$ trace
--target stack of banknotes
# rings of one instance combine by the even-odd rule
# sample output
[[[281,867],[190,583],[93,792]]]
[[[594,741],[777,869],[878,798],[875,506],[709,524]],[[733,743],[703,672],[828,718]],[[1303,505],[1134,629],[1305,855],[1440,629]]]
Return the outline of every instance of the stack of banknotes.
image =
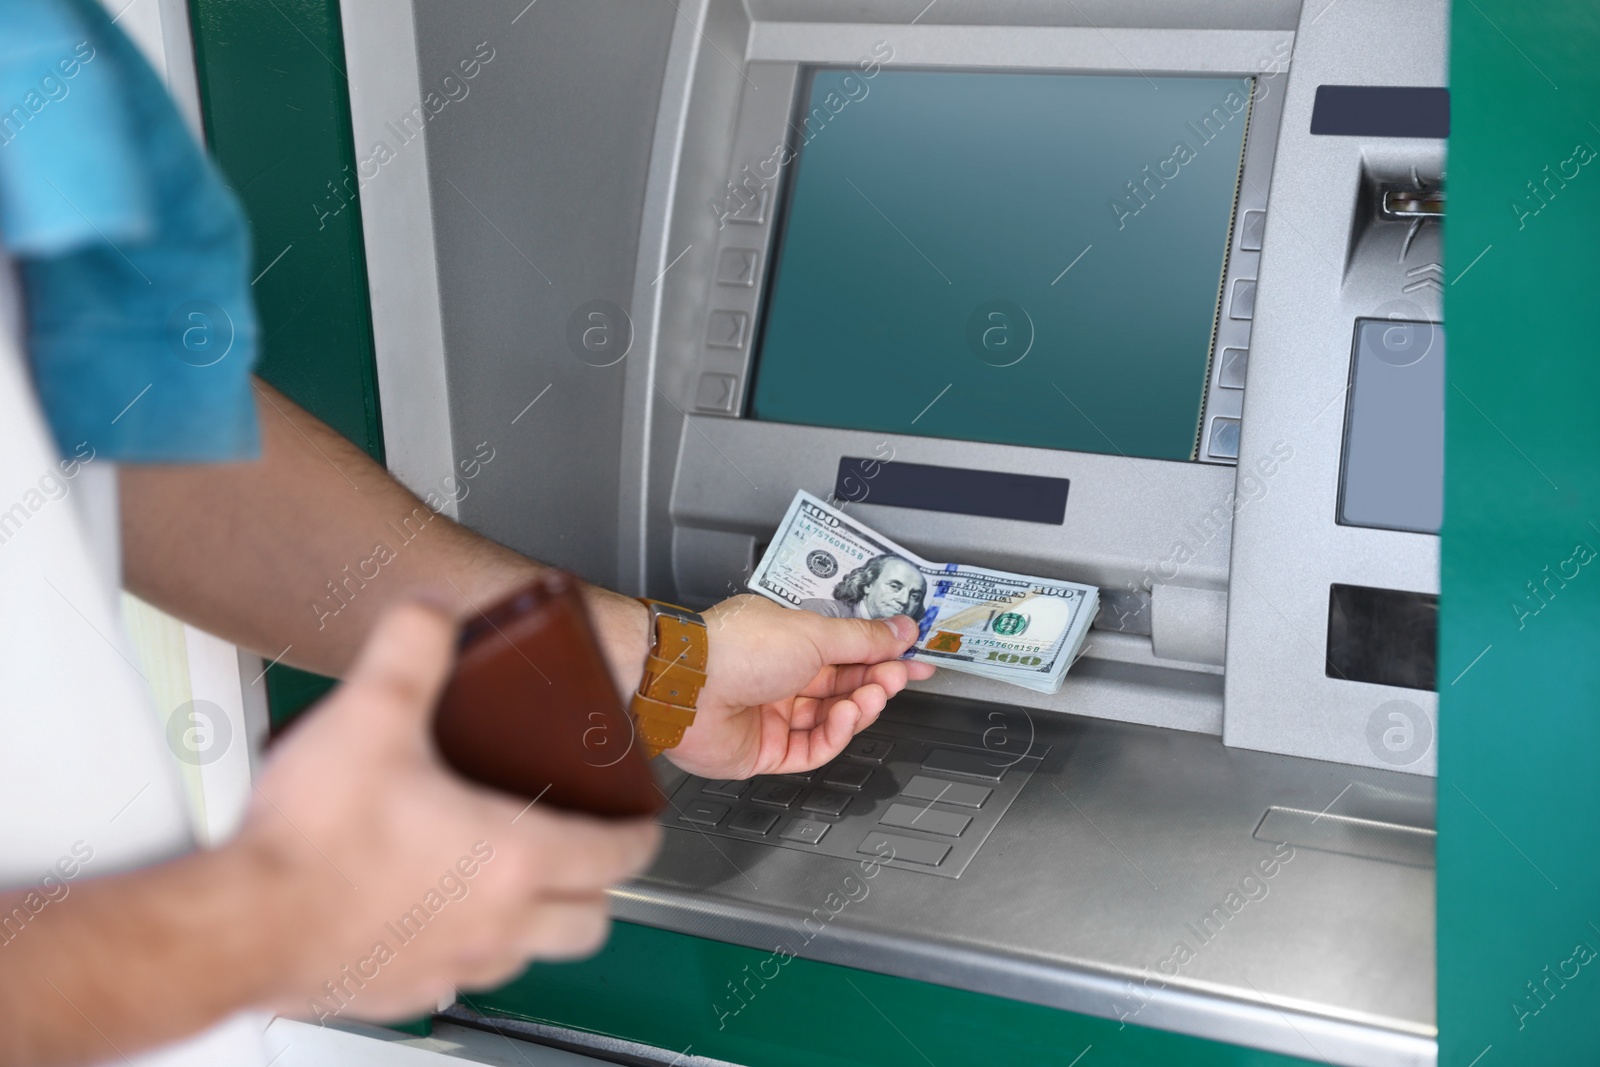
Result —
[[[1021,575],[983,567],[930,563],[810,494],[798,492],[747,587],[782,604],[835,617],[884,618],[903,613],[919,621],[919,636],[908,658],[1049,693],[1057,692],[1084,642],[1098,607],[1098,587]]]

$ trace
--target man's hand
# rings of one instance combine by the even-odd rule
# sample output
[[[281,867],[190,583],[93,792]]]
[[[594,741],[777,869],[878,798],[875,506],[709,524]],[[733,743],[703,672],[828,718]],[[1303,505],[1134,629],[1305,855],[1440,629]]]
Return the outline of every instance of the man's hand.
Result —
[[[723,601],[705,613],[709,639],[707,681],[701,693],[695,722],[668,758],[691,773],[714,778],[738,778],[813,769],[836,757],[855,734],[875,721],[885,704],[911,680],[929,678],[935,669],[929,664],[899,660],[916,637],[917,625],[905,616],[875,621],[830,618],[785,608],[750,593]]]
[[[334,1012],[383,1021],[429,1009],[459,986],[479,989],[511,978],[531,959],[567,959],[597,951],[609,928],[604,888],[642,871],[660,841],[652,820],[608,821],[550,810],[467,784],[441,766],[429,739],[429,717],[451,663],[454,627],[444,615],[414,603],[393,609],[379,623],[344,684],[275,749],[236,847],[249,852],[303,925],[292,934],[296,956],[268,1002],[279,1013],[318,1017]]]
[[[225,845],[139,870],[58,885],[42,909],[31,889],[0,893],[0,915],[32,915],[21,930],[8,926],[0,943],[0,1064],[56,1065],[106,1062],[192,1034],[245,1007],[307,1017],[403,1018],[428,1010],[457,988],[491,986],[515,974],[530,958],[560,959],[592,953],[604,939],[608,923],[604,888],[643,869],[659,840],[651,821],[607,821],[556,812],[466,784],[440,765],[429,740],[429,715],[451,661],[454,625],[443,613],[410,602],[383,614],[343,685],[305,718],[272,754],[239,836]]]

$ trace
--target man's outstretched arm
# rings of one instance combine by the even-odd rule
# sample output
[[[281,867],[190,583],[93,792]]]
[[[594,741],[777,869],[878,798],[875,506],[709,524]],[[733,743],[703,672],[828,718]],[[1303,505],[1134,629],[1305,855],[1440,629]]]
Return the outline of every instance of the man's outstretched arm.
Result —
[[[326,674],[342,675],[384,609],[425,588],[451,597],[464,617],[537,574],[541,566],[431,511],[370,458],[275,390],[257,383],[264,456],[256,463],[206,466],[125,466],[121,472],[125,576],[129,590],[180,617],[271,658]],[[670,758],[687,769],[716,778],[808,769],[835,757],[910,679],[928,677],[932,667],[899,660],[917,633],[911,620],[827,619],[745,594],[708,610],[709,659],[696,722]],[[649,643],[645,610],[632,599],[590,585],[586,595],[619,691],[627,695],[638,685]]]
[[[541,566],[437,514],[354,445],[270,386],[256,381],[263,454],[258,463],[124,466],[120,473],[125,581],[130,592],[211,632],[283,663],[341,677],[382,611],[424,586],[458,600],[462,615],[491,603],[538,572]],[[622,692],[637,684],[647,650],[646,613],[633,599],[588,586],[590,609]]]

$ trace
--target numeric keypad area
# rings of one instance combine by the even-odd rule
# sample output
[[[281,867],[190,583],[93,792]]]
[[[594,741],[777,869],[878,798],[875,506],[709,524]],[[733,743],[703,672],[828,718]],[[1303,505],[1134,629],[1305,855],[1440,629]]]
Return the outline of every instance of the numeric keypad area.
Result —
[[[1050,748],[1036,743],[1021,750],[985,749],[978,738],[939,732],[939,737],[921,736],[897,723],[881,724],[854,739],[839,758],[818,770],[802,774],[762,776],[748,781],[709,780],[690,776],[675,790],[660,822],[681,830],[841,858],[884,857],[887,866],[953,878],[960,877]]]

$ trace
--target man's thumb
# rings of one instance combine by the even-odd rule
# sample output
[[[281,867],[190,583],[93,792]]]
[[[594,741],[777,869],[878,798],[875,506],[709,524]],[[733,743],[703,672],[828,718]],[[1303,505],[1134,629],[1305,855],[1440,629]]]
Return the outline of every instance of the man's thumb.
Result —
[[[386,713],[393,714],[395,704],[406,713],[424,718],[432,712],[453,664],[457,626],[455,620],[430,603],[412,599],[387,610],[375,625],[345,681],[349,687],[368,691],[384,700]]]
[[[895,659],[904,654],[916,637],[918,630],[916,623],[903,614],[888,619],[876,620],[844,619],[822,619],[817,645],[827,664],[874,663]]]

